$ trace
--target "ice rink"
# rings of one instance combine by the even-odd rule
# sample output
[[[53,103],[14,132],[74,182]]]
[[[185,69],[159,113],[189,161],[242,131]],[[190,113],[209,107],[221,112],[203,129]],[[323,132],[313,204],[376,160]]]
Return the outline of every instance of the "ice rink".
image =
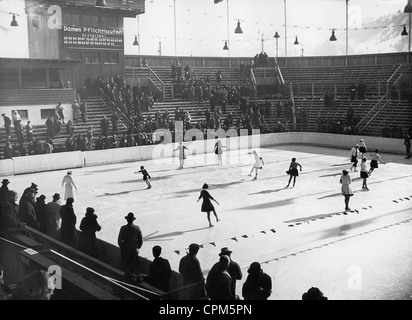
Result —
[[[369,191],[363,191],[359,172],[350,172],[354,194],[350,202],[352,212],[344,213],[344,199],[341,193],[339,179],[343,169],[350,170],[349,150],[297,145],[263,148],[258,151],[266,163],[255,182],[248,176],[253,160],[250,150],[240,151],[243,161],[237,164],[227,163],[224,156],[224,165],[216,165],[215,154],[208,155],[206,164],[198,160],[204,156],[188,156],[184,169],[178,170],[178,159],[164,163],[149,161],[73,169],[73,178],[78,187],[74,205],[79,224],[88,206],[95,208],[102,229],[96,236],[116,245],[119,228],[127,222],[124,218],[129,211],[134,212],[144,237],[144,243],[140,255],[152,261],[152,247],[159,244],[163,249],[162,256],[168,260],[175,271],[189,244],[195,242],[202,246],[198,255],[205,278],[212,265],[218,260],[221,247],[228,247],[233,251],[232,258],[242,267],[243,279],[237,283],[237,294],[241,297],[241,287],[246,278],[249,265],[255,261],[260,262],[264,271],[272,277],[273,287],[271,300],[299,299],[312,286],[319,287],[330,300],[403,299],[412,301],[412,162],[401,155],[380,154],[386,165],[380,164],[368,180]],[[39,194],[45,194],[48,203],[55,192],[63,193],[61,182],[66,170],[25,175],[4,177],[11,181],[9,188],[20,193],[33,182],[39,185]],[[221,205],[214,205],[221,220],[217,224],[211,214],[214,227],[210,228],[205,213],[200,212],[201,201],[197,202],[203,183],[209,183],[209,192]],[[287,171],[292,156],[304,167],[294,187],[285,189],[288,179]],[[147,190],[141,174],[135,174],[143,164],[151,176],[152,189]]]

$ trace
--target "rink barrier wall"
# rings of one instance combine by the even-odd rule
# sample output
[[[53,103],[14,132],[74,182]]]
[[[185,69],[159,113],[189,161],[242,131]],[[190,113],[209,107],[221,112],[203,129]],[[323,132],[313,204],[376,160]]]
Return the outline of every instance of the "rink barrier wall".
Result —
[[[162,144],[103,150],[96,150],[83,152],[79,151],[40,155],[19,157],[11,159],[4,159],[0,161],[0,176],[9,176],[21,174],[87,167],[120,163],[162,159],[178,164],[178,153],[172,151],[177,147],[177,143],[160,145]],[[271,133],[272,134],[231,137],[225,140],[221,136],[222,144],[226,146],[225,151],[230,151],[268,147],[279,145],[299,144],[344,149],[348,151],[362,139],[364,139],[370,153],[379,148],[380,153],[405,154],[405,148],[403,144],[403,139],[399,139],[353,135],[346,135],[306,132]],[[189,148],[188,155],[213,154],[216,139],[188,141],[183,144]]]

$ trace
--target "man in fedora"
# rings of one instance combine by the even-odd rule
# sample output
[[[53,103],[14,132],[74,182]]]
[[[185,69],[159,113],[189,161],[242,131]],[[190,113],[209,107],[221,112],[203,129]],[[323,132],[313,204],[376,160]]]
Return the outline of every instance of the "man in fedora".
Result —
[[[242,278],[242,272],[240,267],[239,264],[233,261],[231,256],[232,252],[228,247],[222,247],[221,252],[220,251],[219,256],[225,255],[229,257],[230,261],[229,267],[227,268],[227,272],[228,272],[232,279],[232,290],[233,294],[236,294],[236,280],[241,280]]]
[[[250,266],[248,270],[248,276],[243,286],[242,291],[242,295],[245,300],[267,300],[271,294],[272,290],[272,282],[271,277],[264,272],[263,271],[259,262],[253,262]]]
[[[60,237],[59,233],[60,233],[61,224],[60,207],[61,207],[60,200],[61,198],[59,193],[55,193],[52,198],[54,199],[46,205],[47,228],[47,235],[48,235],[56,239]]]
[[[8,185],[10,183],[8,179],[3,179],[2,182],[2,184],[0,188],[0,203],[7,201],[8,195],[9,190]]]
[[[131,278],[136,267],[138,259],[139,250],[142,246],[143,242],[142,233],[139,227],[133,223],[136,219],[133,213],[129,212],[125,218],[127,222],[127,224],[121,227],[118,237],[118,245],[121,250],[121,263],[122,267],[125,272],[125,278]]]

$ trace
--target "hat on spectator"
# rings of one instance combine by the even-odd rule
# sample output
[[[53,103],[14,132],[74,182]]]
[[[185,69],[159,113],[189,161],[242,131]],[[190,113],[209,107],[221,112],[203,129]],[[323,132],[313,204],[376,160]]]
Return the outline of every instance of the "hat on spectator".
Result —
[[[2,184],[9,184],[10,183],[8,179],[3,179],[2,182]]]
[[[53,199],[61,199],[60,194],[59,193],[55,193],[53,196]]]
[[[261,266],[259,262],[253,262],[250,266],[247,272],[250,274],[256,274],[260,272],[261,270]]]
[[[38,185],[34,183],[31,183],[31,187],[29,188],[33,188],[36,192],[38,189]]]
[[[225,255],[229,255],[233,252],[227,247],[223,247],[221,250],[221,253],[220,251],[219,256]]]
[[[130,211],[126,217],[125,215],[125,219],[128,221],[132,221],[136,220],[136,219],[133,213],[131,212]]]

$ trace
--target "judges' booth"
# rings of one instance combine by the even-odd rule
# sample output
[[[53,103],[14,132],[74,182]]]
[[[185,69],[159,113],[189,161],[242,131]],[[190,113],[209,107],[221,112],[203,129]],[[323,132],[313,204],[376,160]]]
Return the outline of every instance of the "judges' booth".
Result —
[[[124,75],[124,43],[127,41],[132,44],[135,38],[134,34],[125,34],[123,18],[134,18],[138,15],[144,13],[145,7],[145,0],[107,0],[103,1],[89,0],[25,0],[25,9],[28,21],[29,57],[34,58],[60,59],[71,61],[80,61],[80,67],[73,72],[73,87],[80,90],[88,77],[98,78],[104,76]]]

